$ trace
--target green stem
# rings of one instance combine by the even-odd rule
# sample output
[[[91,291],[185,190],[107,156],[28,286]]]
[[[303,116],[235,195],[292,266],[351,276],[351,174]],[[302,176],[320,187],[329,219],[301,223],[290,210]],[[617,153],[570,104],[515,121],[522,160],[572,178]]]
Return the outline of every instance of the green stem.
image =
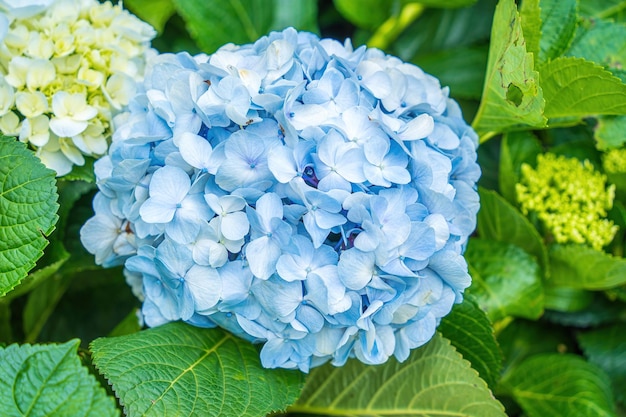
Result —
[[[423,5],[416,3],[407,3],[401,10],[399,14],[389,17],[375,32],[367,43],[368,47],[378,48],[384,50],[412,23],[422,14],[425,9]]]

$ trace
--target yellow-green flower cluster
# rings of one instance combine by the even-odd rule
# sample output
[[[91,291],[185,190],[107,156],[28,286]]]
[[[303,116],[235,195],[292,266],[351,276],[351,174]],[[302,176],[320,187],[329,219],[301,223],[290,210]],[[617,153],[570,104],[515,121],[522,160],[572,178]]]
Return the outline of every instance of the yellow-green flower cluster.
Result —
[[[604,171],[611,174],[626,173],[626,148],[621,148],[619,149],[612,149],[606,152],[603,156],[602,162]]]
[[[6,135],[19,137],[21,141],[29,143],[44,163],[62,176],[71,171],[73,165],[84,165],[86,156],[97,157],[106,153],[113,126],[113,118],[123,111],[136,92],[138,82],[142,81],[147,56],[154,53],[149,44],[156,33],[152,27],[138,19],[120,6],[91,0],[50,0],[47,6],[33,15],[12,12],[11,7],[0,12],[0,131]]]
[[[557,243],[569,242],[586,244],[598,250],[612,241],[618,227],[605,218],[608,211],[612,206],[615,193],[615,186],[606,187],[606,176],[596,171],[589,161],[582,162],[577,159],[547,153],[538,156],[536,170],[527,164],[523,164],[521,170],[522,174],[520,182],[516,186],[517,198],[524,214],[535,213]]]

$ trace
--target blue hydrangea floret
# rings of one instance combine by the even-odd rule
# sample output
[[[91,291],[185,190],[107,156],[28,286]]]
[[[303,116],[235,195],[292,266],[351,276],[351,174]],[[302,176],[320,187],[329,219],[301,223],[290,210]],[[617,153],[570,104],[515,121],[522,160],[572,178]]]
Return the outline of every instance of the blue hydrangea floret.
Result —
[[[127,280],[143,302],[142,315],[148,327],[179,320],[201,327],[219,326],[253,342],[262,343],[261,360],[264,367],[309,369],[328,361],[340,367],[352,356],[368,364],[382,364],[392,355],[403,362],[412,350],[430,340],[439,322],[462,297],[471,280],[462,254],[469,235],[474,231],[479,202],[476,183],[481,173],[476,161],[477,135],[464,121],[459,108],[436,78],[379,50],[326,39],[289,28],[244,46],[226,45],[212,55],[162,54],[149,63],[142,91],[131,101],[128,115],[115,132],[110,150],[95,166],[99,191],[94,200],[95,215],[80,230],[83,244],[103,266],[124,264]]]

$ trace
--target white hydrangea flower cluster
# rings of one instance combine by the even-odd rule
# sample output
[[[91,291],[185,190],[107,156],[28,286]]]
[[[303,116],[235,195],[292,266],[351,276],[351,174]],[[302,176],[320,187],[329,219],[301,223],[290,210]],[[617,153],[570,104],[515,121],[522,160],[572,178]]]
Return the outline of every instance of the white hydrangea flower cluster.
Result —
[[[149,43],[156,34],[154,29],[118,5],[90,0],[49,0],[33,2],[0,1],[0,130],[4,135],[17,137],[31,146],[46,166],[55,170],[60,177],[69,173],[74,165],[85,165],[85,156],[96,158],[106,153],[113,126],[113,118],[123,111],[137,91],[137,85],[142,81],[146,58],[154,53]]]

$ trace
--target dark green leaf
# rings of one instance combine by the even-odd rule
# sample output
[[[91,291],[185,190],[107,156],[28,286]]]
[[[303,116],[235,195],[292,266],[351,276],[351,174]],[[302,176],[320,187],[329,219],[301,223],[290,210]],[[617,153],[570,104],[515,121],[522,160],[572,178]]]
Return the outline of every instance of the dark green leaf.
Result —
[[[541,33],[539,57],[539,61],[545,62],[560,56],[569,46],[576,30],[577,20],[577,0],[540,0],[541,18]]]
[[[149,6],[145,0],[125,0],[123,5],[138,17],[153,26],[159,33],[163,32],[165,25],[169,19],[177,12],[172,0],[151,0]]]
[[[621,115],[626,114],[626,85],[610,73],[598,65],[580,58],[566,57],[559,57],[543,65],[540,69],[542,86],[545,100],[545,115],[549,118],[585,117],[595,115]]]
[[[442,86],[446,86],[450,87],[450,96],[457,98],[480,99],[486,66],[488,50],[486,47],[468,47],[464,46],[426,55],[421,55],[416,58],[414,62],[426,72],[432,74],[438,78]]]
[[[0,350],[0,407],[3,416],[27,416],[31,417],[70,416],[100,417],[119,416],[119,412],[112,397],[107,397],[106,392],[82,364],[77,354],[79,340],[73,340],[59,345],[11,345]]]
[[[377,366],[366,365],[356,360],[351,360],[342,367],[333,367],[329,365],[314,369],[307,379],[303,392],[297,403],[288,410],[297,413],[342,416],[358,416],[379,417],[393,415],[400,415],[409,417],[448,416],[482,417],[505,416],[502,405],[493,398],[485,383],[451,345],[449,341],[437,334],[428,344],[414,351],[404,363],[399,363],[393,358],[383,365]]]
[[[564,326],[583,328],[611,323],[618,321],[626,321],[626,306],[623,302],[609,300],[604,294],[595,292],[590,292],[593,297],[591,303],[582,310],[571,312],[563,312],[551,310],[545,310],[544,318],[549,321]]]
[[[601,368],[608,374],[612,381],[616,398],[624,405],[626,405],[626,376],[626,324],[622,323],[578,334],[578,339],[586,357],[594,364]]]
[[[90,183],[95,183],[94,162],[95,162],[94,158],[86,157],[85,162],[82,166],[74,165],[71,172],[65,175],[63,178],[66,181],[84,181]]]
[[[47,169],[24,144],[12,138],[0,136],[0,296],[4,295],[19,283],[35,265],[36,261],[43,255],[43,250],[48,243],[45,237],[51,233],[58,218],[56,214],[58,207],[54,171]]]
[[[556,285],[593,290],[603,290],[626,284],[626,260],[593,249],[587,246],[571,244],[556,244],[551,246],[549,251],[551,272],[550,277],[552,283]]]
[[[590,291],[582,289],[551,285],[550,279],[544,289],[545,308],[562,312],[573,312],[582,310],[590,304],[593,299],[593,295]]]
[[[11,319],[11,313],[10,304],[3,299],[0,303],[0,346],[4,346],[4,344],[13,342],[14,341],[12,324]]]
[[[177,322],[125,336],[98,339],[92,342],[93,360],[97,368],[109,381],[129,417],[140,416],[178,417],[189,416],[261,416],[273,411],[282,410],[295,401],[302,387],[303,374],[298,371],[270,370],[261,367],[258,351],[249,343],[219,329],[202,329]]]
[[[542,90],[538,82],[538,74],[533,68],[533,55],[527,52],[520,22],[520,18],[514,0],[502,0],[497,4],[491,35],[491,42],[484,87],[481,104],[474,120],[473,126],[483,141],[495,134],[527,127],[543,127],[546,123],[543,113],[544,103]]]
[[[418,3],[423,5],[427,7],[438,8],[453,8],[468,7],[476,3],[477,0],[448,0],[444,1],[438,0],[403,0],[407,3]]]
[[[626,14],[626,3],[622,0],[579,0],[579,7],[581,15],[600,18],[611,18],[619,21],[623,21]]]
[[[503,358],[495,338],[493,328],[485,312],[481,310],[476,302],[466,296],[462,303],[455,305],[451,313],[442,320],[439,329],[443,336],[449,339],[454,347],[471,363],[473,368],[477,370],[482,379],[486,381],[490,388],[495,388],[500,372]]]
[[[397,13],[400,10],[394,10],[394,1],[390,0],[332,0],[335,7],[344,18],[358,27],[367,29],[374,30],[384,22],[394,11]]]
[[[535,319],[543,313],[543,289],[541,281],[539,266],[534,258],[519,247],[501,242],[474,238],[469,241],[467,250],[465,255],[470,266],[470,272],[473,281],[469,291],[477,300],[479,304],[487,313],[492,322],[511,316]]]
[[[515,186],[520,181],[521,171],[521,165],[525,163],[532,166],[535,165],[536,156],[542,152],[541,144],[534,134],[529,131],[522,131],[520,132],[513,132],[503,135],[499,165],[499,187],[501,195],[512,204],[516,204],[517,200]]]
[[[281,30],[287,27],[293,26],[300,30],[320,33],[317,22],[318,8],[317,0],[300,0],[296,2],[289,0],[275,0],[274,11],[274,15],[271,27],[272,30]]]
[[[478,229],[479,235],[483,238],[513,244],[523,249],[532,255],[535,256],[542,268],[542,275],[546,273],[548,262],[548,257],[547,250],[540,235],[532,224],[518,210],[499,195],[496,192],[479,188],[479,192],[481,201],[481,206],[478,216]]]
[[[577,356],[569,354],[539,354],[526,359],[518,366],[503,380],[502,384],[519,404],[528,417],[544,417],[548,416],[571,417],[589,416],[600,417],[615,417],[610,381],[607,375],[598,367],[589,363]]]

